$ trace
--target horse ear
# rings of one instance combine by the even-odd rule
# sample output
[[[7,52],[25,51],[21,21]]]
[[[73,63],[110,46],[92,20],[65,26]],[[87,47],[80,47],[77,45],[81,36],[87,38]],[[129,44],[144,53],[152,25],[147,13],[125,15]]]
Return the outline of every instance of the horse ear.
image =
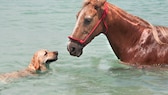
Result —
[[[31,62],[35,69],[36,70],[38,70],[40,67],[40,65],[37,55],[35,54],[32,59],[32,62]]]
[[[101,8],[104,4],[106,1],[107,0],[96,0],[96,6],[97,8]]]
[[[94,5],[95,5],[95,7],[99,8],[104,5],[104,3],[108,0],[84,0],[84,6],[90,3]]]
[[[88,4],[91,0],[84,0],[84,4]]]

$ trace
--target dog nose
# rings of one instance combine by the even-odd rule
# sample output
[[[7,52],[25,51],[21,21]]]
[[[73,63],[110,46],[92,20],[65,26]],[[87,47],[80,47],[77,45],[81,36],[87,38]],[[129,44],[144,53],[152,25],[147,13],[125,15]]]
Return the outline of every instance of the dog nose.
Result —
[[[57,55],[58,55],[58,51],[54,51],[54,54]]]

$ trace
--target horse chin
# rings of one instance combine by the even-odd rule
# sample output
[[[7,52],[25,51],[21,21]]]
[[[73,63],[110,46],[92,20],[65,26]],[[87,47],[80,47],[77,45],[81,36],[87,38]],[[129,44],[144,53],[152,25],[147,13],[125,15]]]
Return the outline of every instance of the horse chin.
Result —
[[[83,46],[80,44],[79,43],[70,41],[68,44],[67,49],[70,54],[70,55],[80,57],[82,55],[83,51]]]

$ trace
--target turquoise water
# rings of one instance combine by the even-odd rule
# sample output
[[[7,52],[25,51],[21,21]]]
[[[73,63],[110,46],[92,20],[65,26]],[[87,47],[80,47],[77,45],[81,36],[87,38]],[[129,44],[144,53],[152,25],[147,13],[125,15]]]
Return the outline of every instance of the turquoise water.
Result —
[[[77,0],[0,0],[0,60],[0,73],[10,72],[22,69],[26,67],[29,63],[31,58],[35,51],[43,48],[51,50],[55,50],[59,51],[59,60],[49,65],[51,69],[47,72],[49,73],[38,76],[32,76],[18,79],[14,81],[8,83],[0,82],[0,95],[168,95],[168,71],[148,70],[140,70],[131,68],[127,66],[121,64],[114,54],[106,39],[104,35],[100,35],[89,44],[84,50],[83,55],[79,58],[74,57],[70,56],[66,49],[66,46],[68,41],[67,36],[71,34],[72,31],[75,24],[75,16],[81,7],[83,1]],[[135,1],[129,0],[107,0],[110,2],[133,14],[138,16],[154,24],[168,26],[168,0],[139,0]]]

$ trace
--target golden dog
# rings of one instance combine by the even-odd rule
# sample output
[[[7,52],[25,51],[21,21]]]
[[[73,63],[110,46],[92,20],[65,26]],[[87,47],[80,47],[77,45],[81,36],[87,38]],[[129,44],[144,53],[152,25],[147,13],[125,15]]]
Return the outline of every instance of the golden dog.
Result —
[[[52,62],[57,60],[58,52],[56,51],[51,51],[53,52],[46,50],[42,49],[44,50],[40,50],[35,53],[29,65],[26,69],[10,73],[1,74],[0,76],[0,80],[6,80],[4,81],[17,78],[21,77],[25,77],[26,76],[38,74],[38,72],[42,72],[46,71],[49,67],[49,64]]]

